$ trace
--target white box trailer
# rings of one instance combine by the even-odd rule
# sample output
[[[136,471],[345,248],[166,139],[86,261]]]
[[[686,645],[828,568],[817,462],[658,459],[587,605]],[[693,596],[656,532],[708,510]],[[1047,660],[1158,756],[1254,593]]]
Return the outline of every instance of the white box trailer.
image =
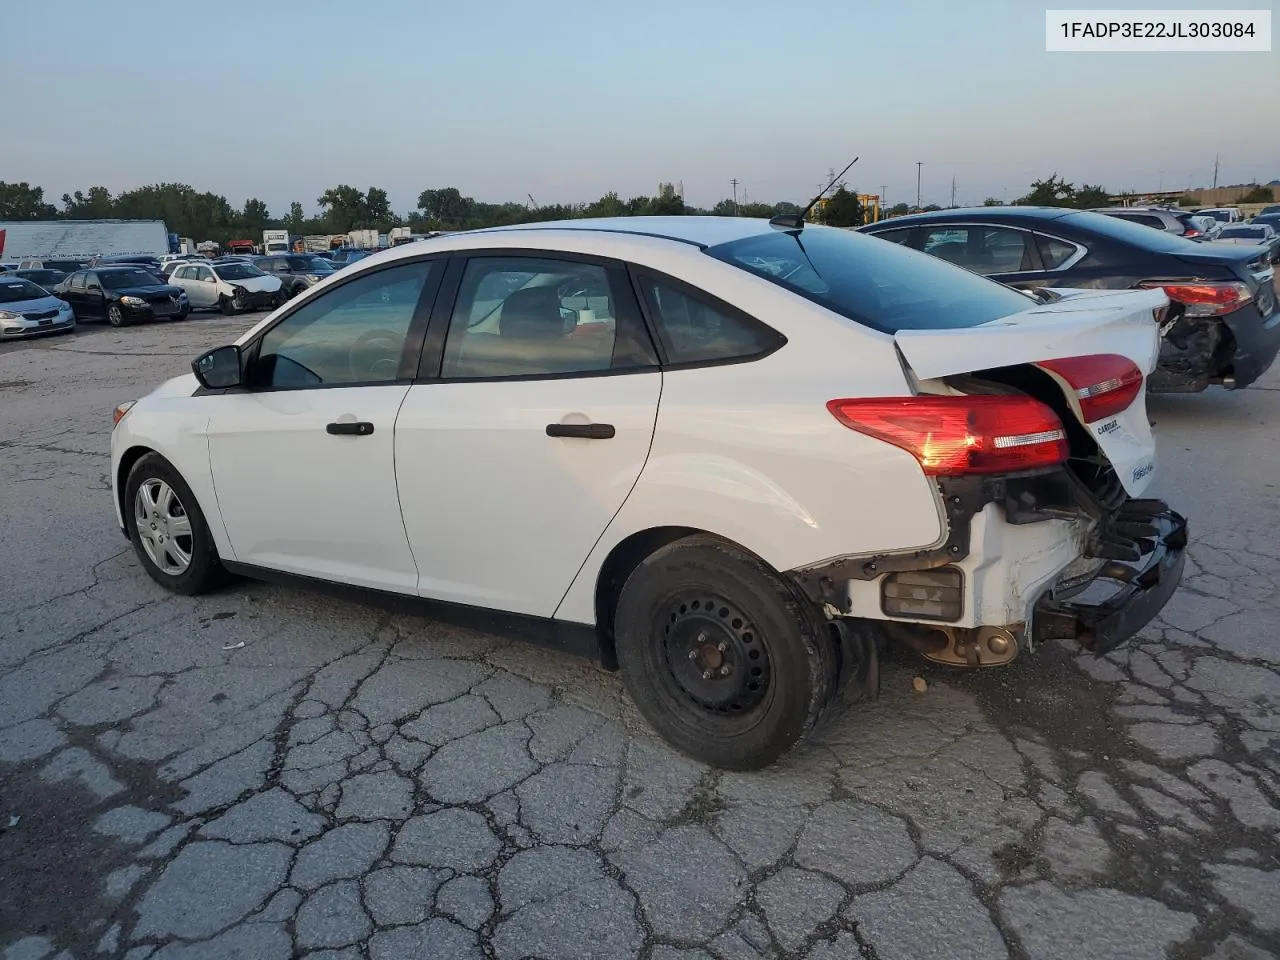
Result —
[[[7,221],[0,221],[0,260],[40,259],[88,260],[98,256],[143,255],[163,256],[169,253],[169,233],[163,220],[128,220],[108,219],[100,220]]]

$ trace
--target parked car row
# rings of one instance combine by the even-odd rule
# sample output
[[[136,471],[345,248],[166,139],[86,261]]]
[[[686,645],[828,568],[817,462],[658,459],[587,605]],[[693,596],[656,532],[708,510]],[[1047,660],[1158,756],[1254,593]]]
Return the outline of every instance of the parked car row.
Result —
[[[1061,208],[987,207],[948,210],[898,217],[859,228],[862,232],[930,254],[1012,287],[1035,294],[1045,303],[1057,302],[1067,290],[1161,289],[1170,301],[1160,321],[1161,343],[1159,365],[1147,380],[1150,390],[1158,392],[1199,392],[1214,384],[1236,389],[1250,385],[1271,366],[1280,347],[1280,326],[1270,249],[1261,245],[1197,241],[1100,213]]]

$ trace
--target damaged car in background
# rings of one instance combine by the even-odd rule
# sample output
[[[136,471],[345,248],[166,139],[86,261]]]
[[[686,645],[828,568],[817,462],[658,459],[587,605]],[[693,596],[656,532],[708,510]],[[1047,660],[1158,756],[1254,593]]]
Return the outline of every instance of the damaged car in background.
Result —
[[[899,217],[862,227],[860,231],[920,250],[1017,289],[1052,298],[1069,289],[1160,289],[1169,297],[1169,308],[1162,322],[1160,360],[1147,385],[1152,392],[1201,392],[1211,385],[1242,389],[1257,380],[1272,364],[1280,347],[1280,311],[1277,307],[1273,268],[1268,249],[1195,241],[1102,214],[1062,208],[988,207],[950,210]]]
[[[760,220],[682,216],[530,224],[453,234],[377,253],[284,305],[240,338],[195,358],[192,371],[113,411],[111,478],[116,519],[147,575],[182,595],[211,591],[235,574],[372,593],[438,616],[583,652],[616,670],[645,719],[679,751],[723,769],[764,767],[847,704],[878,693],[880,658],[894,645],[952,667],[1000,667],[1052,640],[1103,653],[1126,641],[1158,612],[1180,584],[1187,523],[1163,501],[1145,496],[1156,464],[1143,384],[1155,365],[1168,298],[1161,289],[1083,293],[1044,303],[921,253],[794,217]]]

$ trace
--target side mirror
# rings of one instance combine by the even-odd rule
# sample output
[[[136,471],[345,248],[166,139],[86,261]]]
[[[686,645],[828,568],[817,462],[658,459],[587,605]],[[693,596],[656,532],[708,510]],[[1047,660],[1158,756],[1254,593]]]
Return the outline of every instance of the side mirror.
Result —
[[[240,386],[242,381],[240,348],[234,344],[213,349],[201,355],[192,362],[192,369],[199,382],[208,389],[223,389]]]

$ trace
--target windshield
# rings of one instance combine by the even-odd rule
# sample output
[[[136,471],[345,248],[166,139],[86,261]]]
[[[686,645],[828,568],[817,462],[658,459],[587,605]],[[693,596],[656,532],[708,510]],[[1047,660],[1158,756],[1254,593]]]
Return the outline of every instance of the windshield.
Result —
[[[289,266],[291,270],[315,273],[324,273],[333,272],[332,266],[328,260],[317,256],[307,257],[300,256],[288,258]]]
[[[27,280],[16,280],[0,279],[0,303],[9,303],[39,299],[43,298],[49,295],[44,289]]]
[[[218,264],[214,269],[219,278],[226,280],[233,280],[246,279],[264,276],[264,272],[249,263],[237,263]]]
[[[904,330],[971,327],[1033,308],[1033,302],[1025,295],[931,256],[877,238],[835,228],[807,228],[799,235],[775,232],[711,247],[705,253],[762,277],[850,319],[888,333]]]
[[[1259,227],[1228,227],[1222,231],[1221,236],[1225,238],[1237,237],[1242,238],[1259,240],[1265,238],[1265,231]]]
[[[154,274],[141,269],[136,270],[115,270],[99,272],[98,276],[104,288],[109,289],[123,289],[131,287],[157,286],[160,282]]]

